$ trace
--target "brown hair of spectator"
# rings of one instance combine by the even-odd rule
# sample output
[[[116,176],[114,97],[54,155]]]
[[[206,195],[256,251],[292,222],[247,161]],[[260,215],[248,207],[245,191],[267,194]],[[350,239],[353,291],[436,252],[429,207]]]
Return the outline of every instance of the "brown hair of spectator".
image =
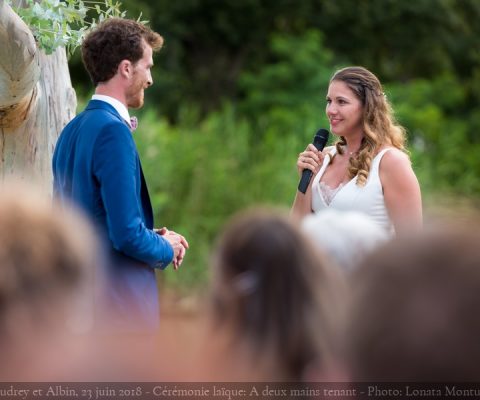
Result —
[[[355,381],[416,381],[431,382],[478,381],[480,377],[480,347],[477,342],[480,335],[480,319],[477,314],[480,304],[480,236],[477,219],[470,229],[450,224],[408,237],[395,240],[367,258],[361,267],[351,276],[353,293],[348,325],[345,333],[347,361],[351,371],[351,379]]]
[[[335,349],[334,342],[337,318],[341,313],[342,286],[324,258],[282,212],[265,209],[255,209],[239,213],[227,225],[218,242],[213,265],[212,303],[214,320],[217,327],[231,327],[234,345],[246,344],[256,365],[270,361],[270,366],[275,366],[277,373],[273,374],[279,380],[300,380],[309,366],[314,364],[321,369],[327,366]]]

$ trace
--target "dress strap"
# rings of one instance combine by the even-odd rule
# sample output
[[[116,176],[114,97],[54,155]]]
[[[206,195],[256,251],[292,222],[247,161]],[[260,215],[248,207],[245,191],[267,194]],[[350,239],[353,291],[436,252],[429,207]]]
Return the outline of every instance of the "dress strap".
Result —
[[[325,149],[326,153],[321,167],[320,166],[320,170],[314,178],[313,182],[312,183],[312,187],[316,186],[319,182],[325,171],[325,170],[330,162],[331,159],[336,152],[336,150],[335,146],[332,146]]]
[[[337,152],[336,146],[330,146],[326,149],[327,151],[326,155],[328,155],[330,159],[334,156]]]

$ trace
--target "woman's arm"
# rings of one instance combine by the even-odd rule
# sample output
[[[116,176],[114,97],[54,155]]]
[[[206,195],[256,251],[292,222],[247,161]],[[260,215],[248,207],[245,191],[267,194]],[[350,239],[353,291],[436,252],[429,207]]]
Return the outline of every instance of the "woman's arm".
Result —
[[[411,165],[409,157],[398,149],[387,151],[381,160],[379,173],[383,188],[385,203],[390,217],[395,228],[396,233],[400,234],[414,230],[419,230],[422,226],[422,206],[420,186]]]
[[[302,193],[297,190],[293,204],[291,210],[291,215],[296,219],[301,219],[312,212],[311,205],[311,186],[309,185],[305,194]]]
[[[304,152],[300,153],[297,162],[297,169],[300,178],[304,169],[310,169],[313,173],[312,178],[304,194],[297,190],[296,195],[291,210],[291,214],[294,218],[301,219],[312,212],[312,195],[311,184],[316,173],[318,173],[319,169],[324,157],[321,151],[317,150],[313,144],[309,144]]]

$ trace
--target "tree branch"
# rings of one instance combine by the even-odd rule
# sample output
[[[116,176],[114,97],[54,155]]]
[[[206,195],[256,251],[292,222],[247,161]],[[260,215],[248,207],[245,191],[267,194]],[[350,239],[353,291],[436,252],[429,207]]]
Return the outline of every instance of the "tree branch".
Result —
[[[40,70],[38,53],[38,49],[32,34],[28,27],[4,0],[0,0],[0,113],[0,119],[3,119],[6,109],[15,109],[18,104],[22,103],[29,102],[32,97],[35,86],[40,76]],[[2,108],[4,111],[2,115]]]

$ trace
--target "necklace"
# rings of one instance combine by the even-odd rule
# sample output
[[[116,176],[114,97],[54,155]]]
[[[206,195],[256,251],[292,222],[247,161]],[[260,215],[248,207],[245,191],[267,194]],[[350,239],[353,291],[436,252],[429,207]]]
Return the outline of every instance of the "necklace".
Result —
[[[348,151],[348,148],[346,148],[347,152],[349,156],[350,157],[358,155],[358,150],[356,151]]]

